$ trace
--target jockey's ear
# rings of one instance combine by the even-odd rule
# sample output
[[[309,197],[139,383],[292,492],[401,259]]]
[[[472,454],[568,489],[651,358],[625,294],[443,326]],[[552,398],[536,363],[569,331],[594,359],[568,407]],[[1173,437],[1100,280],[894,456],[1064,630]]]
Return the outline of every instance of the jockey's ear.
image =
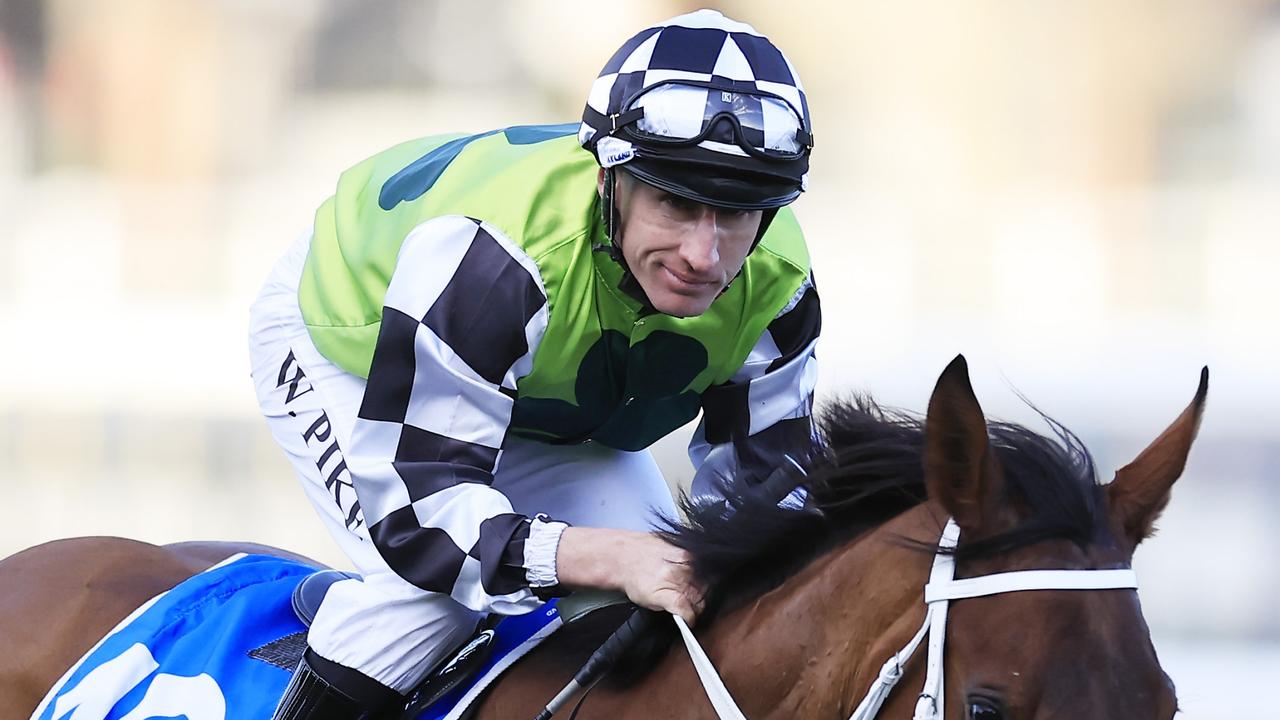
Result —
[[[1107,488],[1112,523],[1134,547],[1153,533],[1155,522],[1169,501],[1172,485],[1183,472],[1190,448],[1196,436],[1206,400],[1208,384],[1208,367],[1202,369],[1197,392],[1191,403],[1172,424],[1135,459],[1117,472],[1114,480]]]
[[[986,535],[1004,528],[1012,519],[1012,511],[1004,501],[1003,475],[995,454],[990,447],[984,414],[973,392],[964,356],[958,355],[942,373],[930,399],[925,427],[924,473],[929,496],[939,502],[966,535]]]

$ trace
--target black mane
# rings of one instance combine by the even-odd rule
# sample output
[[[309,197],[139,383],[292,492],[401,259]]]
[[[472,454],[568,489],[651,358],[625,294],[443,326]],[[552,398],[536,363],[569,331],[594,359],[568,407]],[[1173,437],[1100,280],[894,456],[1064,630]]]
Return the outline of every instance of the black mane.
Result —
[[[867,396],[857,396],[827,406],[818,419],[820,438],[810,447],[796,448],[793,455],[806,470],[795,472],[782,488],[783,494],[797,486],[807,487],[810,499],[805,508],[779,507],[778,492],[739,491],[730,497],[729,506],[697,506],[686,497],[681,503],[688,520],[667,523],[668,540],[692,553],[696,575],[708,590],[709,614],[773,589],[819,556],[926,500],[923,467],[924,420],[908,413],[882,408]],[[1078,438],[1064,427],[1041,413],[1053,432],[1052,439],[1017,424],[988,422],[989,438],[1003,468],[1009,500],[1020,509],[1021,522],[1012,530],[975,542],[962,543],[956,554],[962,559],[998,554],[1051,538],[1066,538],[1084,548],[1105,530],[1100,491],[1093,460]]]
[[[698,624],[713,622],[715,617],[778,586],[821,555],[925,501],[927,495],[923,475],[924,419],[906,412],[882,408],[865,395],[829,404],[818,418],[819,437],[807,446],[795,448],[791,455],[801,468],[780,483],[767,482],[768,490],[729,488],[727,504],[697,504],[686,496],[680,500],[686,520],[666,519],[665,537],[692,555],[695,575],[707,590],[707,604]],[[1052,538],[1066,538],[1084,548],[1106,532],[1101,493],[1093,460],[1074,433],[1040,412],[1055,437],[1045,437],[1017,424],[988,422],[989,440],[1004,470],[1008,500],[1018,508],[1021,519],[1013,529],[978,541],[962,542],[956,553],[959,560],[990,556]],[[659,629],[631,647],[611,672],[612,682],[625,685],[646,673],[674,637],[674,625],[658,622]],[[801,485],[808,490],[809,500],[802,508],[777,501]],[[918,545],[922,553],[937,551],[933,545]]]

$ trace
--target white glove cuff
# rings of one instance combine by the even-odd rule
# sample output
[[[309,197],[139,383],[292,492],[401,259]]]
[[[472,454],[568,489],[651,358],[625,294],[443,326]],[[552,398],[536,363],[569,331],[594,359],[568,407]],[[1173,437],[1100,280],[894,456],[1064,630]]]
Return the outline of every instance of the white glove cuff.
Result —
[[[568,526],[565,522],[552,521],[545,515],[540,514],[531,520],[530,532],[524,546],[524,565],[526,569],[526,578],[531,588],[544,588],[558,585],[556,558],[558,547],[562,534]]]

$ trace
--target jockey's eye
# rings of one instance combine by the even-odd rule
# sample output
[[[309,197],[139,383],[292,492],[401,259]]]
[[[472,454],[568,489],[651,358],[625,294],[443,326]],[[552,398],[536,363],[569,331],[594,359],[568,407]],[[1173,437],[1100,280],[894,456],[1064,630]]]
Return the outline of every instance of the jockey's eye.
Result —
[[[684,214],[693,214],[698,211],[699,203],[683,197],[668,193],[664,193],[661,199],[664,205],[676,212]]]
[[[970,697],[968,707],[968,720],[1003,720],[1004,715],[1000,707],[999,703],[988,698],[980,697]]]

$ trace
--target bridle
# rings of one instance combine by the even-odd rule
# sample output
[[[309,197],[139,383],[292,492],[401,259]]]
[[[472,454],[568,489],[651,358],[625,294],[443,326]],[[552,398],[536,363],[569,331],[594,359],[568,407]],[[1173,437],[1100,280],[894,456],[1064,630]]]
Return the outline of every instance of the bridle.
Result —
[[[1137,589],[1137,578],[1133,569],[1085,570],[1034,570],[1009,572],[956,580],[954,549],[957,545],[960,530],[954,521],[949,519],[939,541],[928,583],[923,590],[927,609],[924,621],[920,629],[907,644],[884,663],[877,678],[849,720],[873,720],[903,675],[903,668],[928,635],[929,639],[925,682],[914,712],[913,720],[940,720],[944,706],[943,653],[949,604],[953,600],[1032,590],[1086,590]],[[673,616],[707,694],[720,720],[746,720],[687,625],[680,617]]]

